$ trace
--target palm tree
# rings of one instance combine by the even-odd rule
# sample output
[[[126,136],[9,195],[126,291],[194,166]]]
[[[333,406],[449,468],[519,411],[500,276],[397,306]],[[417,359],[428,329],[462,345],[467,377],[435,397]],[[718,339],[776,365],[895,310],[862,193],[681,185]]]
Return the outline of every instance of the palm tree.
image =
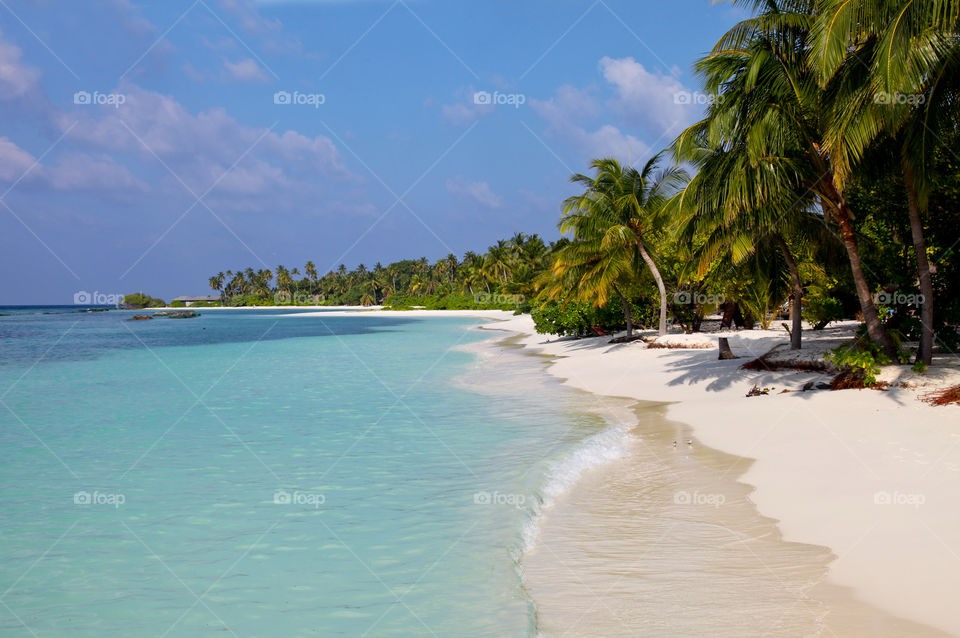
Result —
[[[934,300],[931,272],[923,229],[922,210],[926,208],[931,189],[929,170],[936,152],[943,147],[943,133],[955,125],[960,86],[960,41],[957,37],[960,0],[925,0],[921,2],[895,3],[888,0],[824,0],[814,30],[815,37],[811,60],[823,85],[834,82],[838,76],[851,75],[847,70],[852,67],[859,81],[854,87],[827,137],[827,149],[836,159],[835,183],[841,187],[878,137],[885,135],[896,138],[899,148],[920,290],[923,300],[921,314],[922,333],[917,361],[931,364],[933,346]]]
[[[276,284],[278,289],[284,292],[288,292],[292,281],[291,274],[283,265],[278,265],[276,271]]]
[[[683,190],[669,204],[677,222],[680,245],[697,248],[692,251],[698,259],[696,273],[698,280],[704,276],[718,257],[726,253],[731,258],[730,267],[734,269],[756,254],[781,253],[782,259],[765,258],[767,264],[781,264],[788,270],[791,284],[791,349],[800,349],[802,345],[802,307],[803,285],[796,257],[789,244],[798,244],[803,248],[832,243],[832,235],[826,231],[821,218],[811,210],[815,202],[802,191],[802,185],[783,169],[784,161],[753,163],[744,144],[730,144],[725,148],[712,149],[691,146],[692,142],[709,143],[708,126],[703,121],[688,129],[681,138],[688,146],[675,149],[679,157],[698,167],[697,173]]]
[[[620,227],[589,213],[573,212],[566,215],[561,223],[561,231],[573,233],[573,241],[557,251],[550,269],[541,280],[541,294],[545,299],[561,301],[565,304],[571,301],[584,301],[599,307],[605,306],[614,294],[620,299],[629,338],[633,335],[633,322],[630,301],[625,291],[637,278],[638,269],[636,257],[637,249],[631,236],[621,231]]]
[[[459,263],[458,258],[453,253],[449,253],[444,259],[449,279],[449,283],[453,284],[456,280],[458,275],[457,270]]]
[[[484,275],[484,271],[485,261],[483,257],[471,251],[467,251],[464,255],[461,269],[463,273],[464,283],[471,294],[476,294],[476,287],[487,284]],[[487,285],[487,290],[489,293],[489,288]]]
[[[221,305],[223,300],[223,294],[221,291],[224,284],[225,276],[223,272],[221,272],[216,275],[209,278],[209,285],[211,289],[219,294],[221,299]]]
[[[509,274],[512,265],[511,248],[508,242],[503,240],[498,240],[496,244],[489,247],[487,253],[488,271],[491,275],[491,279],[498,280],[501,286],[504,284]]]
[[[805,210],[807,195],[813,195],[826,219],[836,223],[847,254],[861,310],[871,340],[881,345],[889,356],[894,356],[896,348],[881,322],[865,275],[853,222],[853,213],[847,204],[845,193],[834,179],[837,168],[826,144],[826,136],[836,117],[838,106],[849,97],[850,76],[842,75],[823,88],[808,63],[811,36],[809,28],[816,17],[816,0],[768,0],[750,3],[763,8],[756,16],[739,23],[722,37],[710,54],[697,63],[698,72],[706,79],[706,90],[713,98],[706,118],[701,124],[709,135],[704,146],[711,149],[741,147],[754,167],[769,167],[768,177],[760,182],[745,184],[764,195],[793,190],[805,194],[798,205]],[[689,143],[681,139],[680,147]]]
[[[315,265],[312,261],[308,261],[305,265],[304,272],[307,278],[308,277],[312,282],[316,283],[318,278],[318,272]]]
[[[522,246],[520,253],[520,259],[532,267],[538,268],[542,266],[546,257],[550,250],[539,235],[535,234],[527,237]]]
[[[563,231],[594,226],[594,236],[604,236],[600,247],[616,255],[627,242],[635,248],[656,282],[660,297],[659,335],[666,334],[667,297],[663,279],[648,247],[659,236],[667,203],[688,178],[684,170],[674,167],[660,170],[661,153],[648,160],[641,170],[631,167],[624,167],[615,159],[594,160],[591,164],[596,173],[594,177],[578,174],[571,177],[571,182],[582,185],[585,189],[583,194],[568,198],[565,203],[565,215],[560,225]]]

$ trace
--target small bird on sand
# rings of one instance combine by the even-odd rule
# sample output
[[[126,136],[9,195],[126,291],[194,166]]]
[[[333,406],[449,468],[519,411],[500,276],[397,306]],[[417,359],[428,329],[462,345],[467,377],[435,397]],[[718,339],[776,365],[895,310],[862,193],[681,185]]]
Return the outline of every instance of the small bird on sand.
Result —
[[[673,443],[673,447],[676,448],[678,444],[676,440]]]
[[[688,446],[692,446],[693,442],[691,439],[687,439],[686,442]]]

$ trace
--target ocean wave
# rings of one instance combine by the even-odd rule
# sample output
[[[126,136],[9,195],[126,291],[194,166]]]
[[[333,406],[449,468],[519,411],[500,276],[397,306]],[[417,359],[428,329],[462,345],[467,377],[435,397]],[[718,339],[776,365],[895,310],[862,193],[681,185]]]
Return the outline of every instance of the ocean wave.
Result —
[[[541,523],[547,509],[551,508],[559,497],[566,492],[578,482],[585,471],[626,456],[629,451],[629,444],[632,437],[627,427],[618,424],[587,438],[564,458],[556,463],[548,473],[538,502],[532,507],[531,516],[524,525],[521,538],[520,555],[528,553],[536,546],[541,530]]]

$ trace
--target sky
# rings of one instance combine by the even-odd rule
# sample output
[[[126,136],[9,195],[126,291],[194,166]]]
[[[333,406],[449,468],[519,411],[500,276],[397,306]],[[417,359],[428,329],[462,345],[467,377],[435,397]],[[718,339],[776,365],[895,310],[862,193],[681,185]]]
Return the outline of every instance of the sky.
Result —
[[[729,4],[703,0],[644,1],[630,0],[171,0],[148,2],[133,0],[0,0],[0,300],[0,304],[72,304],[77,294],[108,296],[140,291],[167,299],[180,295],[210,294],[207,279],[219,271],[300,266],[311,259],[322,273],[337,267],[477,251],[521,231],[556,240],[561,201],[575,192],[567,178],[588,169],[590,159],[609,155],[638,165],[663,148],[703,110],[692,66],[743,13]]]

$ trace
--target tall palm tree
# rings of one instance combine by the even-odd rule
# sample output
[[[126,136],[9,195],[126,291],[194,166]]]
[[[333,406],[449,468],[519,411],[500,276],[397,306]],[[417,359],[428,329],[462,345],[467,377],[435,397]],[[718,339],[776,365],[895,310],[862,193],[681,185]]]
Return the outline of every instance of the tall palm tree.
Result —
[[[791,349],[800,349],[802,345],[802,299],[804,290],[797,258],[790,244],[806,248],[820,244],[831,244],[833,238],[823,225],[821,217],[812,211],[814,200],[805,193],[801,183],[793,177],[783,161],[752,162],[743,143],[728,144],[726,148],[711,149],[690,145],[694,142],[709,144],[709,124],[701,122],[688,129],[682,137],[688,147],[674,149],[679,158],[697,166],[697,172],[684,189],[670,203],[672,215],[678,220],[677,229],[681,245],[695,248],[697,279],[702,278],[720,254],[730,255],[730,268],[736,268],[757,253],[781,252],[782,259],[765,259],[766,263],[781,264],[787,268],[791,285]]]
[[[632,238],[617,225],[598,219],[596,215],[579,213],[565,215],[561,228],[563,232],[571,232],[574,240],[557,251],[550,269],[541,279],[541,293],[544,299],[563,301],[583,301],[599,307],[605,306],[614,294],[620,300],[629,337],[633,335],[633,321],[630,300],[625,291],[637,280],[638,268],[636,256],[637,250]]]
[[[221,304],[223,300],[223,294],[222,290],[224,285],[225,277],[224,273],[222,271],[216,275],[209,278],[209,285],[211,289],[219,294],[221,299]]]
[[[708,148],[725,148],[740,145],[753,166],[771,168],[767,180],[745,185],[774,193],[782,188],[793,190],[815,197],[826,220],[836,223],[846,251],[862,314],[871,340],[881,345],[889,356],[896,355],[894,343],[883,327],[863,268],[853,217],[844,193],[834,178],[837,168],[826,144],[826,136],[836,117],[838,105],[849,97],[849,76],[843,75],[822,88],[808,63],[811,45],[811,26],[815,20],[818,0],[741,0],[740,4],[747,4],[760,9],[756,15],[737,24],[722,37],[710,54],[697,63],[697,70],[706,80],[706,90],[713,98],[702,126],[709,131]]]
[[[464,283],[471,294],[475,294],[480,286],[486,286],[486,280],[484,274],[485,261],[483,257],[471,251],[467,251],[464,255],[462,262],[462,267]],[[489,288],[487,285],[487,290],[489,293]]]
[[[943,133],[957,124],[957,104],[960,92],[960,0],[930,0],[894,3],[890,0],[821,0],[822,10],[813,29],[814,37],[811,60],[822,84],[828,84],[852,66],[860,79],[827,138],[827,149],[836,158],[837,170],[833,179],[841,186],[877,138],[884,135],[895,137],[899,148],[920,290],[923,297],[921,313],[922,334],[917,359],[927,365],[931,362],[933,345],[934,295],[923,227],[922,211],[926,207],[931,188],[929,172],[936,152],[943,147]]]
[[[575,234],[573,244],[577,244],[576,233],[578,229],[592,228],[586,235],[603,236],[601,248],[615,254],[628,244],[635,249],[656,282],[660,298],[659,335],[666,334],[667,297],[664,281],[649,249],[661,230],[668,201],[680,189],[687,179],[685,171],[676,167],[660,169],[661,153],[652,158],[640,169],[625,167],[613,158],[594,160],[591,165],[595,172],[594,177],[578,174],[571,177],[571,182],[584,186],[584,193],[567,199],[565,203],[565,214],[561,222],[561,231],[573,230]]]
[[[291,273],[282,265],[278,265],[276,269],[276,282],[277,288],[281,291],[288,292],[292,282]]]
[[[316,283],[318,278],[318,272],[314,262],[308,261],[305,265],[304,272],[307,277],[314,283]]]
[[[444,259],[449,279],[449,283],[453,284],[456,281],[458,273],[457,271],[459,264],[458,258],[453,253],[449,253]]]

